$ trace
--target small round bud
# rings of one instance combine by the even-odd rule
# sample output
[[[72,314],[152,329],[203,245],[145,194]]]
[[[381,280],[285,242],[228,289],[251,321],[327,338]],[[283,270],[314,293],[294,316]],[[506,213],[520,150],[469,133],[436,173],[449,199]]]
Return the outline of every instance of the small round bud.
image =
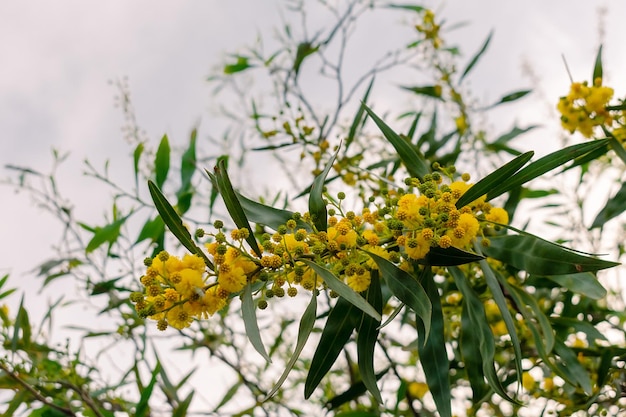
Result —
[[[339,296],[339,295],[336,291],[332,290],[330,290],[329,295],[332,298],[338,298]]]
[[[161,319],[157,322],[156,326],[159,331],[164,331],[167,329],[168,325],[168,323],[166,319]]]
[[[283,225],[280,225],[277,230],[277,231],[280,235],[284,235],[287,234],[288,231],[287,226]]]
[[[279,287],[279,288],[274,289],[274,295],[279,298],[284,297],[285,293],[285,290],[283,288]]]
[[[219,220],[215,220],[213,224],[214,228],[219,229],[223,228],[224,226],[224,225],[223,221]]]
[[[143,300],[144,298],[144,294],[140,292],[132,292],[129,297],[129,298],[131,302],[136,303]]]
[[[465,182],[469,181],[471,177],[469,173],[464,173],[461,175],[461,179]]]
[[[289,287],[287,291],[287,295],[290,297],[294,297],[296,296],[298,292],[297,288],[293,287]]]
[[[328,215],[331,216],[335,216],[336,212],[337,211],[333,208],[329,208],[328,211]]]
[[[296,228],[297,224],[295,220],[291,219],[290,219],[286,222],[286,226],[287,228],[292,230]]]
[[[195,236],[196,238],[200,238],[204,237],[205,233],[205,231],[201,228],[200,228],[195,231]]]
[[[346,198],[346,194],[343,192],[339,192],[337,195],[338,199],[340,200],[344,200]]]
[[[257,307],[262,310],[266,309],[268,306],[268,302],[264,299],[260,300],[259,300],[257,304]]]
[[[150,267],[152,265],[153,259],[148,257],[146,258],[145,258],[143,262],[146,267]]]
[[[226,241],[226,237],[224,233],[220,232],[215,235],[216,242],[221,243],[227,242]]]
[[[158,256],[159,260],[163,261],[161,262],[166,262],[169,258],[169,253],[165,251],[161,251],[157,256]]]

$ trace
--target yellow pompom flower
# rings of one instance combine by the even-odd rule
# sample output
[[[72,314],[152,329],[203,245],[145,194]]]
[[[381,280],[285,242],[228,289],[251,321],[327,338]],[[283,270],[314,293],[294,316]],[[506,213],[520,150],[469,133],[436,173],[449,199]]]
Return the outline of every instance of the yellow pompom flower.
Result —
[[[485,218],[489,221],[490,221],[501,224],[508,224],[509,218],[507,211],[502,208],[496,207],[490,209],[489,213],[486,214]]]
[[[180,270],[179,274],[181,279],[175,286],[177,292],[180,293],[183,298],[190,298],[196,293],[196,289],[202,290],[204,283],[202,276],[202,272],[192,269],[187,269]]]
[[[409,258],[416,260],[423,259],[427,255],[430,250],[430,242],[425,239],[420,233],[414,238],[409,238],[406,240],[405,251]]]
[[[367,245],[362,248],[365,250],[381,257],[387,260],[389,260],[390,255],[389,254],[385,249],[379,246],[375,246]],[[370,257],[366,264],[370,269],[378,269],[378,266],[376,262]]]
[[[536,382],[529,372],[524,372],[522,375],[522,385],[527,391],[531,391],[535,388]]]
[[[451,240],[452,246],[462,248],[466,246],[475,238],[480,227],[477,219],[471,213],[464,213],[460,215],[456,229],[447,230],[446,234]]]
[[[184,328],[189,327],[193,319],[185,307],[187,305],[182,305],[180,306],[176,306],[171,309],[167,312],[166,317],[167,321],[170,326],[180,330]]]
[[[183,268],[187,268],[199,271],[204,272],[206,267],[204,261],[200,256],[193,254],[187,254],[183,257],[181,267]]]
[[[241,291],[246,284],[247,280],[244,270],[239,266],[232,266],[225,264],[220,268],[218,275],[218,282],[221,288],[230,293],[235,293]]]
[[[410,395],[414,398],[418,399],[422,399],[429,390],[429,388],[427,384],[423,382],[411,382],[408,386],[407,388]]]
[[[346,277],[347,285],[351,288],[356,292],[363,292],[369,287],[371,280],[370,272],[364,269],[352,275]]]

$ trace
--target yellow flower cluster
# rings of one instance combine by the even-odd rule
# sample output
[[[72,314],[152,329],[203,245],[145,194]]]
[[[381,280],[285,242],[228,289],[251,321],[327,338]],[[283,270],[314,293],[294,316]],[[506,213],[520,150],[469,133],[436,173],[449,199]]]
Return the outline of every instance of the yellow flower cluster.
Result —
[[[313,262],[329,270],[357,293],[369,289],[373,272],[379,267],[368,253],[373,253],[407,270],[412,268],[412,262],[425,258],[433,247],[471,249],[472,241],[483,233],[492,223],[507,224],[508,216],[505,210],[493,207],[482,197],[458,210],[454,204],[470,187],[468,174],[460,180],[445,185],[442,175],[435,173],[426,176],[423,181],[407,179],[408,190],[387,190],[382,193],[384,201],[365,208],[358,214],[352,211],[344,212],[340,203],[331,202],[327,231],[316,230],[308,213],[301,215],[297,213],[273,234],[265,233],[258,239],[264,253],[259,257],[246,252],[244,243],[249,237],[248,229],[235,229],[230,234],[230,241],[222,231],[223,225],[219,220],[215,224],[214,241],[205,246],[213,266],[208,269],[203,259],[196,255],[186,255],[181,259],[164,252],[146,262],[146,274],[140,279],[145,291],[135,293],[130,297],[140,315],[157,321],[157,328],[163,330],[169,326],[179,329],[188,327],[194,319],[207,318],[226,306],[233,295],[240,293],[246,285],[251,285],[259,308],[265,308],[272,297],[297,296],[299,287],[310,292],[324,287],[324,282],[306,262]],[[341,193],[340,201],[346,196]]]
[[[598,77],[590,87],[587,82],[572,84],[568,95],[560,98],[557,107],[558,110],[561,114],[561,121],[563,128],[567,130],[571,133],[578,131],[585,137],[590,138],[593,134],[594,128],[598,126],[604,126],[608,127],[612,126],[614,119],[613,115],[606,108],[614,93],[614,89],[602,85],[602,79]]]
[[[435,23],[435,16],[432,10],[427,9],[424,13],[423,20],[422,24],[415,25],[416,30],[424,35],[426,39],[432,42],[433,48],[437,49],[440,48],[443,42],[439,35],[440,25]]]

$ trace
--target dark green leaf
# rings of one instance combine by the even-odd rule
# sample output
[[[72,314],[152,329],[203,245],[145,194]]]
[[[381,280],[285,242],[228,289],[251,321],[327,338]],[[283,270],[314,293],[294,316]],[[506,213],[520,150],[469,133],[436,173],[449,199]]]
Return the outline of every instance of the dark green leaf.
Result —
[[[361,127],[362,127],[365,120],[363,120],[364,112],[363,106],[359,106],[359,107],[351,125],[349,130],[344,149],[344,153],[347,152],[348,148],[355,138]],[[371,89],[375,80],[373,76],[367,88],[364,96],[361,103],[367,103]]]
[[[438,290],[433,278],[431,268],[425,266],[421,281],[432,306],[432,318],[429,333],[425,327],[425,323],[418,317],[416,323],[418,334],[418,353],[427,383],[441,417],[451,417],[451,391],[449,377],[450,364],[447,355],[444,327],[444,319]]]
[[[431,325],[432,309],[431,301],[422,286],[415,277],[383,258],[371,252],[366,252],[376,263],[379,269],[381,275],[394,296],[407,305],[410,309],[414,311],[424,324],[425,330],[424,341],[427,340]]]
[[[593,272],[602,269],[613,267],[620,264],[614,262],[606,261],[574,252],[563,247],[531,235],[505,235],[492,238],[489,246],[482,251],[488,256],[499,260],[518,269],[526,271],[531,274],[546,276],[547,275],[563,275],[589,271]]]
[[[232,399],[239,389],[243,384],[240,380],[237,380],[228,390],[224,395],[224,396],[218,405],[213,409],[213,413],[216,413],[219,409],[225,405]]]
[[[239,229],[243,228],[248,229],[249,233],[246,241],[257,255],[261,258],[262,252],[259,247],[252,228],[251,228],[245,213],[233,188],[226,169],[226,158],[222,157],[218,159],[217,165],[214,170],[215,174],[206,171],[212,181],[217,187],[223,199],[229,214]]]
[[[293,68],[296,78],[299,73],[300,68],[304,60],[309,56],[313,54],[319,50],[319,45],[315,46],[310,42],[303,42],[298,45],[296,52],[296,56],[294,59]]]
[[[256,315],[256,305],[254,302],[252,295],[252,288],[251,284],[247,284],[243,289],[242,298],[242,317],[243,317],[246,334],[251,343],[255,349],[266,361],[271,363],[271,360],[266,351],[262,341]]]
[[[594,83],[597,78],[598,78],[602,79],[603,75],[602,54],[602,45],[600,45],[596,58],[593,71],[592,78],[591,82]]]
[[[544,350],[548,353],[552,351],[555,341],[554,332],[548,319],[534,297],[526,292],[523,288],[519,288],[511,284],[507,280],[502,280],[501,283],[511,296],[527,323],[533,321],[533,318],[537,321],[540,326],[542,333],[542,337],[534,340],[536,344],[542,344]],[[527,306],[529,306],[534,314],[534,317],[528,311]]]
[[[241,55],[237,55],[235,63],[225,65],[223,70],[225,74],[229,75],[237,73],[245,70],[252,67],[249,63],[249,58]]]
[[[575,273],[559,275],[547,275],[544,277],[575,293],[583,295],[593,299],[600,299],[605,297],[607,293],[606,289],[602,285],[594,274],[590,272],[584,272],[580,273]]]
[[[422,6],[417,5],[401,4],[390,4],[386,7],[392,8],[408,10],[417,12],[419,13],[425,10],[426,9]]]
[[[159,215],[153,219],[148,219],[142,228],[137,239],[135,243],[136,244],[144,240],[149,239],[153,242],[157,242],[161,237],[165,230],[165,225],[161,217]]]
[[[162,138],[156,153],[155,160],[155,165],[156,185],[160,188],[162,187],[167,177],[169,171],[170,165],[170,147],[167,135],[164,135]]]
[[[358,381],[350,386],[347,390],[335,396],[325,403],[324,407],[330,410],[334,410],[349,402],[357,399],[366,392],[367,389],[362,381]],[[347,413],[340,413],[335,415],[335,417],[340,416],[355,416],[360,415],[380,417],[380,414],[373,414],[365,412],[349,412]],[[388,372],[389,368],[387,368],[375,375],[375,380],[378,380]],[[364,414],[357,414],[359,413],[366,413]]]
[[[488,323],[483,304],[468,283],[467,279],[461,271],[456,267],[450,267],[449,270],[459,290],[463,295],[463,310],[462,314],[467,316],[466,320],[471,321],[473,331],[477,334],[479,341],[479,348],[482,359],[482,370],[490,386],[497,394],[511,402],[516,402],[508,396],[499,379],[494,365],[495,349],[494,338]]]
[[[377,402],[382,404],[383,402],[380,392],[376,383],[377,379],[374,369],[374,352],[378,337],[378,328],[381,322],[372,318],[362,312],[360,321],[357,327],[357,344],[358,366],[362,381]],[[379,277],[377,270],[371,270],[371,283],[365,295],[366,300],[370,303],[379,314],[382,314],[383,303]]]
[[[456,203],[457,210],[459,209],[493,190],[511,177],[532,158],[534,152],[530,151],[517,157],[491,173],[470,187],[459,199]]]
[[[590,345],[596,344],[596,340],[608,341],[607,337],[603,334],[591,323],[586,321],[582,321],[577,318],[561,317],[551,317],[550,320],[554,324],[554,328],[563,336],[566,337],[570,334],[572,329],[576,332],[586,333],[587,341]]]
[[[186,417],[188,414],[188,410],[192,402],[195,391],[191,391],[188,395],[184,400],[180,401],[173,411],[172,416],[173,417]]]
[[[490,200],[531,180],[536,178],[551,170],[560,166],[571,160],[605,146],[609,142],[606,140],[596,140],[592,141],[570,146],[550,154],[532,163],[518,172],[510,179],[488,193],[487,200]]]
[[[163,221],[174,235],[184,247],[188,249],[191,253],[202,257],[206,265],[212,270],[214,270],[214,266],[203,251],[194,243],[189,232],[182,222],[183,221],[156,185],[152,182],[148,180],[148,185],[150,193],[156,208],[160,215]]]
[[[152,394],[157,381],[157,377],[160,373],[161,365],[158,360],[152,373],[151,380],[147,386],[140,389],[141,396],[139,401],[135,410],[135,417],[148,417],[150,414],[149,401]]]
[[[309,197],[309,211],[313,220],[314,224],[318,231],[327,231],[327,212],[326,203],[323,197],[324,187],[326,182],[326,178],[330,170],[339,151],[339,146],[334,155],[328,161],[323,172],[316,177],[312,185]]]
[[[186,151],[183,153],[181,161],[181,185],[179,193],[187,192],[191,187],[191,180],[196,170],[196,147],[197,131],[198,130],[194,129],[191,134],[189,145]]]
[[[285,366],[285,369],[280,377],[272,389],[267,395],[265,399],[267,400],[275,394],[283,384],[300,355],[305,345],[312,330],[313,330],[316,319],[317,303],[316,292],[314,291],[310,302],[302,316],[300,322],[296,345],[294,352],[289,361]]]
[[[555,353],[560,356],[560,360],[556,362],[556,367],[560,369],[563,373],[568,375],[578,386],[580,386],[587,395],[591,395],[592,391],[592,387],[589,373],[585,369],[578,360],[577,354],[570,348],[566,346],[562,340],[557,339],[554,348]]]
[[[24,300],[24,296],[22,295],[15,320],[13,332],[13,335],[11,339],[11,349],[14,353],[17,350],[20,339],[20,332],[21,334],[21,348],[26,349],[30,345],[31,341],[31,336],[32,332],[28,313],[23,304]]]
[[[433,85],[429,86],[400,86],[401,89],[407,90],[419,95],[423,95],[443,101],[443,99],[441,96],[441,86]]]
[[[618,191],[606,204],[598,214],[590,227],[593,228],[602,227],[608,221],[616,217],[626,210],[626,183],[623,183],[621,187]]]
[[[335,362],[340,353],[345,345],[349,340],[351,335],[357,324],[357,320],[359,316],[358,312],[354,306],[344,298],[340,297],[330,312],[325,326],[322,332],[319,343],[314,354],[305,383],[304,390],[304,395],[307,400]]]
[[[280,225],[284,225],[288,220],[292,219],[294,213],[286,210],[279,209],[256,202],[236,192],[237,197],[249,221],[267,226],[276,231]],[[302,228],[309,231],[311,230],[311,226],[301,220],[296,220],[297,228]]]
[[[487,109],[490,109],[499,105],[502,104],[518,100],[518,99],[522,98],[531,92],[533,90],[522,90],[512,93],[508,94],[504,96],[497,102],[487,107]]]
[[[462,81],[469,73],[477,63],[478,61],[485,52],[491,40],[494,31],[491,31],[488,36],[486,40],[480,49],[473,57],[470,61],[467,66],[464,70],[459,80],[460,84]]]
[[[445,249],[438,247],[431,247],[429,252],[426,256],[424,260],[417,261],[417,263],[430,265],[433,266],[452,266],[465,264],[478,261],[484,259],[484,257],[471,252],[468,252],[455,247],[450,247]]]
[[[361,296],[351,288],[336,277],[331,271],[309,260],[302,259],[300,260],[313,269],[324,281],[329,288],[339,294],[341,298],[345,299],[345,300],[370,316],[379,321],[381,320],[381,315]]]
[[[480,351],[480,338],[467,312],[467,308],[464,308],[461,320],[460,351],[467,377],[473,393],[472,400],[474,404],[478,404],[489,391],[488,385],[484,382],[483,363]]]
[[[423,158],[413,146],[406,140],[402,138],[396,133],[369,108],[363,103],[365,110],[381,131],[385,137],[392,145],[398,153],[403,162],[410,174],[414,177],[421,179],[430,172],[429,166]]]

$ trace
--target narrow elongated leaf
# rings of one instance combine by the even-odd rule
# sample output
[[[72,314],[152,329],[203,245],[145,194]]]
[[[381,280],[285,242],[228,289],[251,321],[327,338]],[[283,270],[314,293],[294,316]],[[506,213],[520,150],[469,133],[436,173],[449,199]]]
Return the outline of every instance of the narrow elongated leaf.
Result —
[[[359,106],[358,110],[349,129],[344,149],[344,154],[348,149],[363,125],[364,121],[363,119],[364,115],[364,110],[363,106]],[[375,80],[373,76],[367,88],[362,101],[363,103],[367,103],[371,89]]]
[[[17,350],[20,339],[20,332],[21,334],[22,347],[26,350],[29,346],[31,341],[31,327],[27,310],[23,306],[24,299],[24,295],[22,295],[15,320],[11,342],[11,349],[14,353]]]
[[[381,321],[381,316],[366,300],[347,285],[341,281],[329,270],[307,259],[302,259],[300,260],[313,269],[324,281],[330,289],[336,292],[344,299],[348,302],[378,321]]]
[[[161,364],[157,360],[157,362],[151,376],[151,380],[147,386],[140,389],[141,395],[140,399],[137,405],[134,415],[138,417],[147,417],[149,414],[149,401],[151,397],[159,375],[161,368]]]
[[[556,367],[575,381],[578,386],[580,386],[587,395],[591,395],[592,391],[590,376],[586,369],[582,366],[578,360],[577,354],[570,348],[566,346],[562,340],[557,339],[554,348],[555,353],[559,355],[560,360],[556,362]]]
[[[294,59],[293,68],[296,77],[298,76],[300,68],[304,60],[309,56],[313,54],[319,50],[320,45],[315,45],[311,42],[301,42],[298,46],[296,51],[296,55]]]
[[[484,256],[470,252],[454,247],[450,247],[445,249],[438,247],[432,247],[424,260],[417,261],[417,263],[433,266],[456,266],[478,261],[484,259]]]
[[[487,109],[490,109],[497,106],[501,104],[508,103],[519,99],[522,98],[532,92],[532,90],[521,90],[506,95],[501,98],[500,100],[493,104],[487,107]]]
[[[287,210],[277,209],[273,207],[265,205],[247,198],[240,193],[236,192],[239,201],[248,219],[252,222],[270,227],[274,230],[277,230],[280,225],[284,225],[287,221],[293,218],[294,213]],[[298,228],[302,228],[308,231],[312,231],[310,225],[299,219],[296,223]]]
[[[419,13],[425,10],[425,8],[421,6],[416,5],[404,4],[390,4],[385,7],[391,8],[407,10],[414,11]]]
[[[580,320],[576,318],[562,317],[551,317],[550,319],[553,324],[555,329],[563,339],[568,337],[572,329],[576,332],[581,332],[586,334],[587,340],[590,344],[595,344],[597,340],[608,341],[607,337],[597,329],[594,325],[589,322]]]
[[[327,231],[327,211],[326,204],[323,197],[324,188],[327,176],[334,163],[334,161],[339,151],[340,147],[339,146],[334,155],[328,161],[323,172],[316,177],[312,185],[309,197],[309,210],[315,226],[318,231]]]
[[[494,366],[495,350],[494,338],[488,323],[483,304],[468,283],[466,278],[462,272],[456,267],[450,267],[449,270],[459,290],[463,295],[463,310],[462,314],[467,314],[467,319],[471,321],[473,330],[477,335],[479,339],[479,348],[482,359],[482,364],[483,372],[490,386],[497,394],[511,402],[517,402],[510,397],[502,386]]]
[[[330,410],[334,410],[349,402],[357,399],[368,390],[362,380],[357,382],[352,384],[348,389],[332,398],[325,403],[324,407]],[[376,417],[380,417],[380,414],[355,414],[359,412],[349,412],[336,414],[335,417],[340,416],[359,416],[363,415]],[[390,368],[387,368],[375,375],[375,379],[378,380],[388,372]]]
[[[419,95],[423,95],[443,101],[441,94],[441,86],[433,85],[428,86],[399,86],[403,89],[414,93]]]
[[[409,172],[411,176],[421,179],[430,172],[428,164],[413,146],[410,142],[402,138],[395,132],[383,121],[367,106],[363,104],[365,110],[381,131],[385,137],[392,145],[395,149]]]
[[[463,80],[475,66],[483,54],[485,53],[493,35],[493,31],[491,31],[488,36],[484,43],[480,49],[472,58],[464,70],[459,80],[459,85]]]
[[[191,253],[200,256],[211,270],[215,270],[214,266],[203,251],[194,243],[188,230],[184,226],[180,217],[158,188],[152,181],[148,181],[148,185],[151,196],[157,210],[163,221],[174,235],[184,247],[188,249]]]
[[[535,339],[536,344],[542,344],[546,353],[550,353],[554,346],[555,340],[554,331],[548,319],[533,296],[527,293],[523,288],[519,288],[511,284],[507,280],[502,280],[501,283],[511,296],[515,302],[527,323],[532,321],[533,318],[536,319],[541,329],[542,337],[538,339]],[[530,307],[534,316],[529,313],[526,306]]]
[[[147,239],[151,239],[153,242],[157,242],[161,237],[165,230],[165,224],[160,216],[157,216],[153,219],[148,219],[142,228],[135,242],[135,244]]]
[[[381,275],[394,296],[404,303],[412,310],[413,310],[423,323],[425,332],[423,341],[427,340],[430,331],[432,318],[432,304],[422,285],[418,282],[416,278],[387,260],[373,253],[365,251],[376,263],[379,269]]]
[[[518,136],[538,127],[538,125],[531,125],[524,128],[520,128],[515,126],[507,133],[502,135],[495,140],[492,144],[506,144]]]
[[[107,243],[111,244],[115,242],[119,236],[121,227],[125,222],[131,214],[117,220],[110,224],[103,227],[96,227],[94,235],[88,243],[85,249],[86,253],[91,253],[103,244]]]
[[[242,294],[242,317],[243,317],[246,334],[249,340],[255,349],[266,361],[271,363],[271,359],[267,353],[261,338],[256,315],[256,307],[252,295],[252,288],[251,284],[247,284],[244,288]]]
[[[455,205],[459,209],[493,190],[511,177],[531,159],[535,152],[530,151],[519,156],[486,176],[468,189],[457,201]]]
[[[378,337],[380,321],[375,320],[362,312],[360,321],[357,327],[357,344],[358,366],[362,381],[369,392],[371,393],[378,403],[383,403],[381,394],[376,383],[377,379],[374,367],[374,351]],[[372,269],[371,274],[371,283],[365,295],[366,300],[370,303],[379,314],[382,314],[383,302],[378,271]]]
[[[468,309],[464,308],[462,312],[461,322],[460,351],[469,383],[473,393],[472,402],[478,404],[489,391],[489,386],[484,382],[483,363],[480,350],[480,338],[469,316]]]
[[[312,359],[308,375],[305,382],[304,391],[305,398],[308,399],[335,362],[340,353],[345,345],[349,340],[351,335],[357,324],[357,319],[359,315],[354,305],[343,298],[338,298],[336,303],[329,314],[326,324],[322,332],[319,343]]]
[[[164,135],[161,140],[156,152],[155,159],[155,167],[156,183],[159,188],[163,186],[168,174],[170,166],[170,147],[167,135]]]
[[[594,67],[592,77],[592,83],[594,83],[597,78],[598,78],[602,79],[603,75],[602,54],[602,45],[600,45],[596,58],[594,65]]]
[[[517,372],[518,381],[522,381],[522,362],[521,364],[522,355],[520,342],[513,319],[509,310],[504,294],[500,285],[505,280],[498,272],[494,271],[486,260],[484,260],[479,262],[487,284],[491,292],[494,300],[500,311],[503,321],[504,321],[512,343],[515,355],[514,360]],[[474,247],[479,248],[478,243],[476,243]]]
[[[606,222],[616,217],[622,213],[626,210],[626,181],[618,191],[606,204],[598,214],[591,225],[591,229],[604,226]]]
[[[217,413],[218,410],[228,403],[232,399],[239,389],[243,384],[240,380],[237,380],[228,390],[224,395],[225,396],[221,399],[219,404],[213,409],[213,413]]]
[[[313,291],[311,300],[301,318],[295,349],[293,354],[285,366],[285,370],[272,389],[267,395],[264,401],[272,397],[280,388],[286,379],[300,355],[307,341],[310,334],[313,330],[316,318],[317,304],[316,292]]]
[[[531,274],[543,276],[573,274],[580,272],[591,272],[616,266],[620,264],[580,254],[532,235],[506,235],[492,238],[489,247],[481,249],[487,256],[497,259],[520,270],[524,270]]]
[[[188,410],[192,402],[195,391],[191,391],[186,398],[181,401],[179,401],[177,407],[173,410],[172,417],[186,417],[188,414]]]
[[[181,183],[180,192],[183,192],[187,190],[191,187],[191,180],[196,170],[196,147],[197,131],[198,130],[194,129],[191,134],[189,145],[187,149],[183,154],[181,160]]]
[[[138,183],[139,165],[140,158],[143,153],[144,149],[144,143],[140,142],[136,147],[133,153],[133,162],[134,172],[135,182],[135,186],[138,187]]]
[[[487,200],[490,200],[529,181],[538,177],[553,169],[561,166],[569,161],[600,148],[605,147],[609,140],[597,140],[570,146],[543,157],[524,168],[508,180],[488,193]]]
[[[449,373],[450,367],[446,347],[444,329],[444,319],[438,290],[433,278],[431,267],[425,267],[421,281],[432,306],[432,317],[430,331],[426,333],[425,324],[418,316],[416,322],[418,337],[418,351],[420,360],[429,388],[441,417],[451,417],[451,391],[449,379]]]
[[[544,277],[575,293],[583,295],[593,299],[600,299],[605,297],[607,293],[606,289],[602,285],[594,274],[590,272],[584,272],[580,273],[575,273],[560,275],[547,275]]]
[[[257,255],[261,258],[262,252],[259,247],[253,230],[250,225],[243,209],[233,188],[226,169],[226,157],[219,158],[213,174],[207,171],[207,173],[217,188],[224,201],[227,210],[237,227],[241,229],[248,229],[249,233],[246,241]]]
[[[234,63],[225,65],[223,70],[224,74],[231,75],[240,72],[245,71],[253,66],[249,63],[249,58],[245,56],[238,55],[234,57],[237,59]]]

